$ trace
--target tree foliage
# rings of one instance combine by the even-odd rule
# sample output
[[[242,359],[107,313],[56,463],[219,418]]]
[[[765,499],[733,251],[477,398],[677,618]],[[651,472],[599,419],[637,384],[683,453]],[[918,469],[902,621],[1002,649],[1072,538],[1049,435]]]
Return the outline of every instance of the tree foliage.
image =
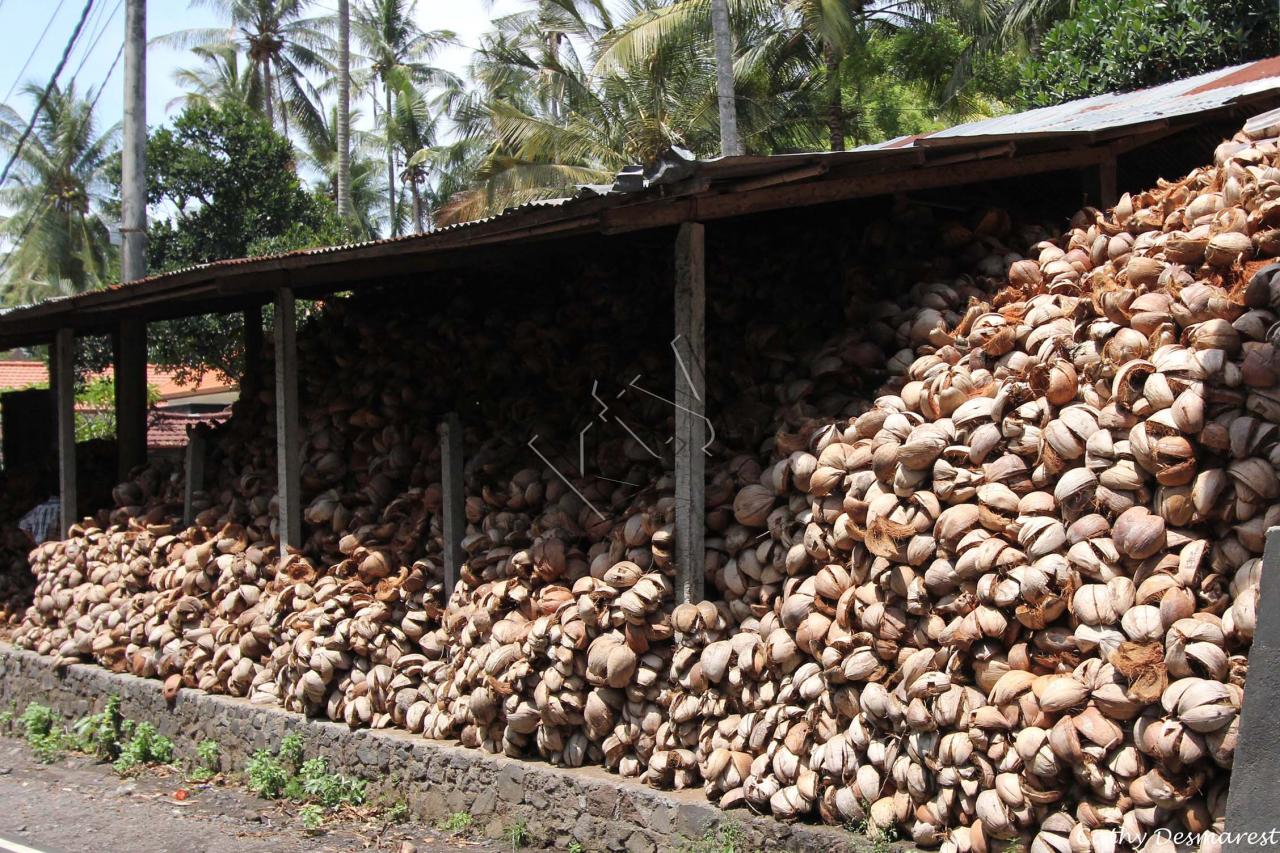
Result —
[[[1277,41],[1277,10],[1272,0],[1085,0],[1073,15],[1050,29],[1040,44],[1039,54],[1025,65],[1023,95],[1029,105],[1042,106],[1112,91],[1145,87],[1272,55]]]
[[[338,216],[333,202],[322,192],[307,192],[295,172],[294,151],[289,141],[275,133],[265,121],[242,104],[229,102],[218,105],[190,103],[169,128],[154,130],[148,142],[148,201],[155,209],[172,211],[170,218],[153,220],[149,230],[149,268],[158,272],[221,259],[273,253],[352,241],[356,235]],[[242,322],[239,315],[211,315],[151,324],[148,335],[150,360],[185,377],[212,369],[229,377],[239,375],[242,344]]]
[[[99,213],[109,189],[106,168],[118,135],[118,124],[99,133],[92,100],[79,96],[73,83],[64,89],[54,87],[30,137],[22,148],[7,186],[0,190],[0,204],[11,213],[0,219],[0,233],[15,245],[3,258],[2,299],[7,304],[20,304],[97,288],[112,278],[116,260],[106,225]],[[25,128],[28,120],[6,105],[0,107],[0,150],[9,156]],[[34,102],[40,99],[43,89],[30,84],[22,91]]]
[[[148,203],[173,212],[170,218],[153,220],[149,234],[149,264],[154,272],[215,260],[253,254],[255,249],[283,250],[345,241],[349,235],[328,198],[305,191],[295,172],[294,147],[242,104],[228,103],[216,106],[193,102],[177,117],[172,126],[154,130],[148,142]]]

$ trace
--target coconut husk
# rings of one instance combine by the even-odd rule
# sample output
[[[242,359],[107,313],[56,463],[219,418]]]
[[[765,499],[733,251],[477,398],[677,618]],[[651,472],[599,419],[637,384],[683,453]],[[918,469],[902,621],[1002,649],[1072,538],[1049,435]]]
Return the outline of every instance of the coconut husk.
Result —
[[[1125,696],[1136,702],[1150,703],[1158,701],[1168,684],[1168,676],[1164,658],[1164,651],[1160,643],[1138,643],[1125,641],[1110,657],[1110,662],[1130,683]]]

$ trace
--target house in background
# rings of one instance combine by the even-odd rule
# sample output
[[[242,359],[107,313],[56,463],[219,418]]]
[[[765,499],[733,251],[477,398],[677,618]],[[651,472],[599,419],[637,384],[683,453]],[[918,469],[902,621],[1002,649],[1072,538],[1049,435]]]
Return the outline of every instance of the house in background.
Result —
[[[147,383],[156,399],[148,418],[148,450],[150,454],[168,455],[181,452],[187,443],[187,431],[189,427],[202,424],[216,424],[229,417],[231,404],[240,396],[238,386],[210,373],[195,382],[180,382],[173,373],[152,365],[147,366]],[[0,394],[16,397],[30,395],[10,395],[9,392],[49,387],[48,364],[40,360],[0,360]],[[22,410],[24,420],[33,416],[24,413],[37,410],[48,403],[14,400],[14,406],[5,405],[6,412]],[[96,413],[96,408],[77,404],[77,411],[86,414]],[[113,378],[112,367],[93,376],[99,379]],[[0,422],[0,432],[9,426]]]

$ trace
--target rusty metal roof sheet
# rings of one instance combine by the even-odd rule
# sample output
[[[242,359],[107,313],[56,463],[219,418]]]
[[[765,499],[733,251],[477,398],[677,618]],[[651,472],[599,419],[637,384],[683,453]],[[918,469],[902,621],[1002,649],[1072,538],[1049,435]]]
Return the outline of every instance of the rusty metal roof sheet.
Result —
[[[677,149],[649,166],[625,168],[613,185],[581,186],[576,196],[532,201],[490,217],[443,227],[427,233],[257,257],[221,260],[169,272],[83,294],[0,311],[0,342],[10,346],[37,341],[58,323],[69,322],[82,329],[99,328],[123,311],[164,306],[174,316],[211,310],[270,291],[272,287],[301,285],[319,278],[324,286],[367,271],[367,261],[411,260],[428,253],[465,251],[554,235],[608,234],[671,225],[687,220],[724,218],[755,210],[786,208],[898,191],[916,169],[930,173],[916,187],[953,186],[1008,174],[1058,171],[1093,164],[1172,131],[1280,103],[1280,57],[1274,57],[1139,91],[1104,95],[839,152],[821,152],[763,156],[755,155],[699,160]]]

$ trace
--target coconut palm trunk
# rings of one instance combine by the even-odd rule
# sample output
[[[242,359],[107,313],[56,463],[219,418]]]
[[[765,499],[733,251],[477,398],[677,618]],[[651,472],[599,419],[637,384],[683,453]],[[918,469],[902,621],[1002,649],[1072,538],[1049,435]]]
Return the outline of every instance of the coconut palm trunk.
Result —
[[[842,102],[842,91],[840,83],[840,58],[833,47],[828,45],[824,50],[827,74],[828,96],[828,125],[831,151],[845,151],[844,114]]]
[[[393,139],[393,115],[392,92],[390,83],[384,79],[385,109],[384,116],[386,139],[387,180],[388,192],[388,199],[390,223],[392,236],[397,236],[400,232],[396,200],[394,144]]]
[[[738,132],[733,73],[733,42],[727,0],[711,0],[711,16],[714,40],[716,72],[717,98],[720,126],[721,153],[725,156],[741,155],[743,151]]]
[[[263,60],[261,64],[261,72],[263,84],[263,95],[265,116],[269,126],[274,130],[275,126],[273,87],[273,77],[270,66],[269,60]]]
[[[337,203],[340,216],[345,220],[352,218],[351,189],[350,120],[350,17],[349,0],[338,0],[339,56],[339,93],[337,123],[338,164],[337,187]]]

